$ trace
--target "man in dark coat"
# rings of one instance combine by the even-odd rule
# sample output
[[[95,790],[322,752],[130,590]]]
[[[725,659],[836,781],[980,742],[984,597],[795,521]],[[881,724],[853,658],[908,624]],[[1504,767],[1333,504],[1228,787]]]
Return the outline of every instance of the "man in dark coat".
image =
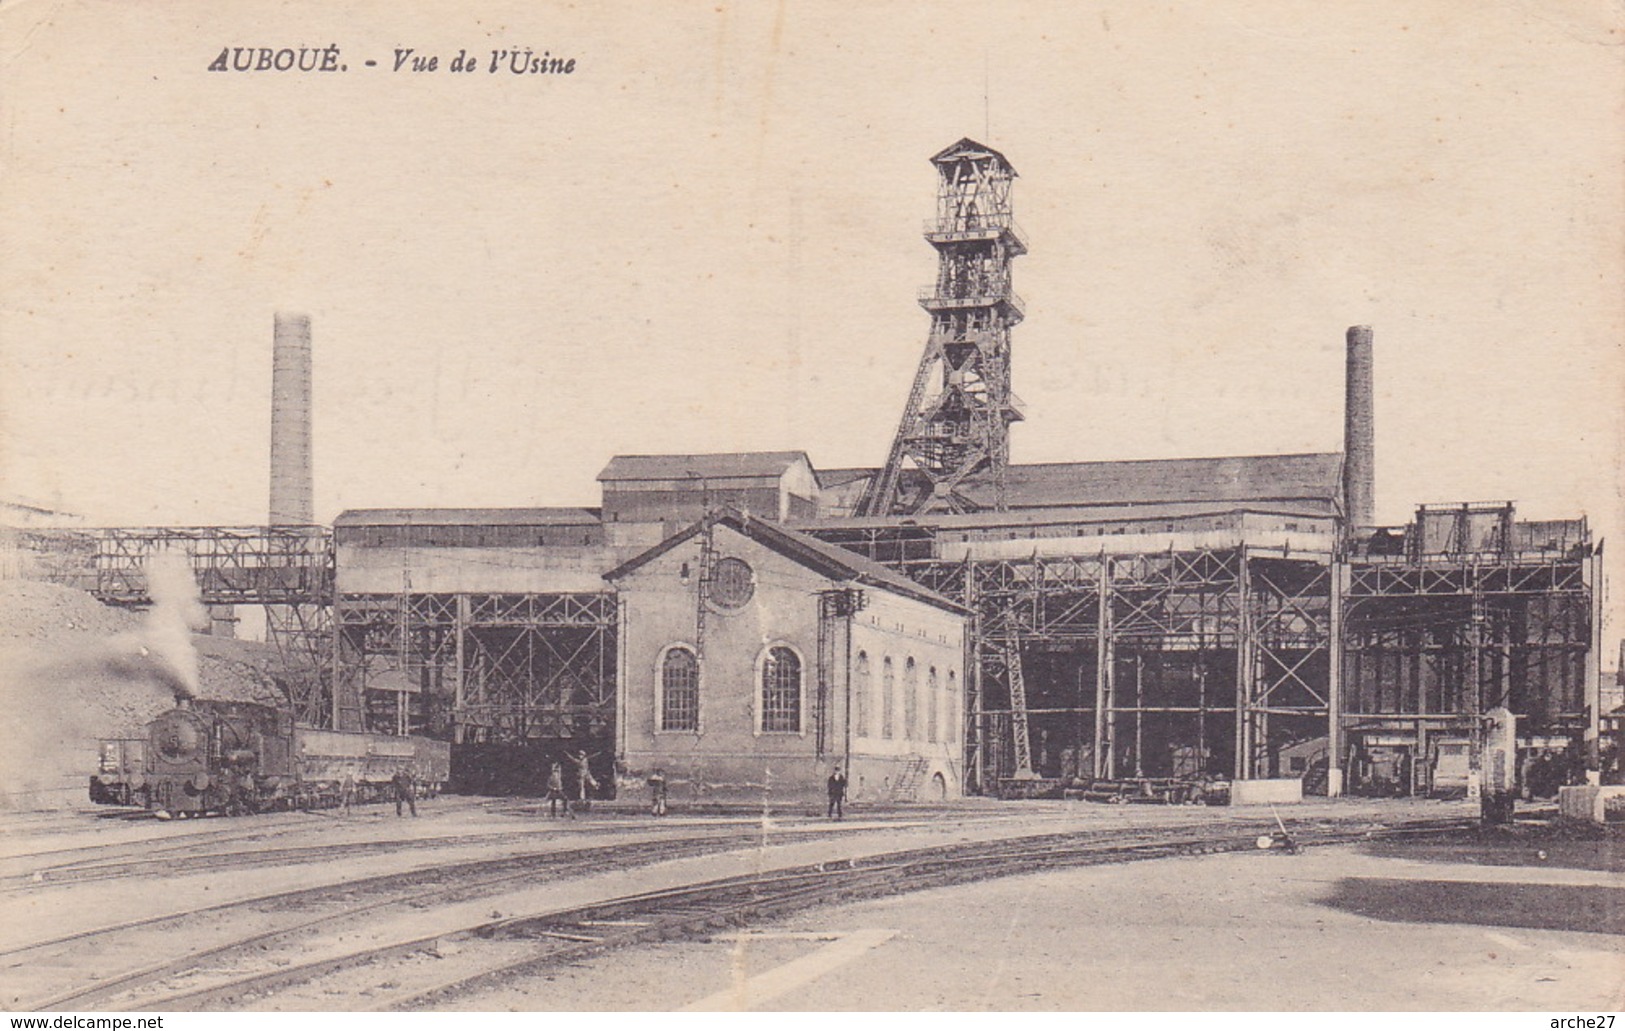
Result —
[[[403,805],[409,806],[413,817],[418,816],[415,804],[415,781],[412,773],[409,769],[402,768],[396,772],[392,779],[394,787],[397,817],[403,816]]]
[[[827,781],[827,792],[828,798],[827,817],[838,820],[843,818],[843,807],[847,786],[847,779],[840,767],[836,766]]]

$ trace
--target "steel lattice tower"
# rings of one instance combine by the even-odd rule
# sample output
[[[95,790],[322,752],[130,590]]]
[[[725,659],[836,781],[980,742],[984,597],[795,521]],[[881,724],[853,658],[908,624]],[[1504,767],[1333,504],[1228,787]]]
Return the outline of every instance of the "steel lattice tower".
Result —
[[[920,303],[932,317],[928,339],[887,461],[865,495],[859,514],[872,516],[943,511],[972,511],[989,507],[986,495],[975,501],[962,490],[968,480],[991,488],[992,508],[1003,510],[1009,424],[1023,418],[1010,387],[1010,330],[1023,318],[1024,305],[1012,288],[1011,259],[1027,252],[1025,241],[1012,217],[1011,196],[1015,170],[1001,153],[967,137],[932,157],[939,175],[937,217],[927,224],[925,238],[939,253],[938,281],[921,292]]]

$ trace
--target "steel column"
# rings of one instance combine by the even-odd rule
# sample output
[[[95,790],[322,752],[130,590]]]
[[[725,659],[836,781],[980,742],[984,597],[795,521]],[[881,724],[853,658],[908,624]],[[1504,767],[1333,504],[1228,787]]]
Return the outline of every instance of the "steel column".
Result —
[[[1253,700],[1253,688],[1250,580],[1247,549],[1244,544],[1239,553],[1236,592],[1238,607],[1236,620],[1235,719],[1235,751],[1233,777],[1240,780],[1252,777],[1251,734],[1250,720]]]
[[[1095,718],[1093,753],[1094,774],[1096,778],[1112,777],[1114,764],[1111,727],[1111,707],[1113,703],[1113,688],[1115,656],[1115,643],[1112,628],[1112,575],[1113,561],[1101,553],[1097,605],[1096,652]]]
[[[1342,721],[1342,688],[1344,657],[1343,603],[1347,587],[1348,571],[1346,561],[1339,557],[1334,559],[1330,569],[1329,586],[1330,590],[1329,631],[1327,746],[1327,797],[1338,797],[1343,792],[1344,764]]]

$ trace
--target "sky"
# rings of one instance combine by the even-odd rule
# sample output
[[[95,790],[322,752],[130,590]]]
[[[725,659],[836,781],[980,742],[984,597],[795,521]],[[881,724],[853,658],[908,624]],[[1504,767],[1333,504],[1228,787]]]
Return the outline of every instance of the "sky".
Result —
[[[12,2],[0,6],[0,493],[80,512],[95,524],[253,524],[266,515],[272,312],[308,311],[314,323],[316,517],[360,507],[594,505],[597,474],[613,453],[802,449],[822,468],[881,463],[926,337],[915,293],[935,272],[921,229],[934,210],[931,154],[966,135],[1000,148],[1019,171],[1015,207],[1032,249],[1015,267],[1028,318],[1014,333],[1014,384],[1029,417],[1012,432],[1013,460],[1027,462],[1340,450],[1344,328],[1362,322],[1376,331],[1377,520],[1401,524],[1420,502],[1515,500],[1526,518],[1587,515],[1625,585],[1625,18],[1606,0],[1302,3],[598,3]],[[222,47],[336,47],[345,72],[209,72]],[[571,75],[489,73],[490,51],[528,49],[577,62]],[[433,72],[393,71],[397,47],[439,59]],[[460,50],[480,58],[474,73],[449,71]]]

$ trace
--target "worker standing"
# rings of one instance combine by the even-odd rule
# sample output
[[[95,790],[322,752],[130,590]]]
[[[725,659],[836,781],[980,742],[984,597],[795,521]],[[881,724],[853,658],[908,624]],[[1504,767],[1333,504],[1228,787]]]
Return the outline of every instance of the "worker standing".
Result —
[[[568,798],[564,791],[564,784],[561,764],[555,761],[551,766],[547,782],[547,793],[546,797],[549,803],[549,817],[557,817],[559,806],[563,805],[565,816],[571,816]]]
[[[598,784],[590,769],[590,758],[586,750],[580,750],[574,760],[577,766],[577,795],[578,805],[581,811],[585,811],[588,807],[590,791],[597,788]]]
[[[667,814],[667,782],[661,769],[657,768],[649,778],[648,783],[651,789],[651,812],[653,816],[659,817]]]
[[[827,818],[839,820],[844,817],[843,808],[847,786],[847,779],[840,766],[837,765],[828,779],[827,784],[828,805],[827,810]]]
[[[404,816],[403,805],[409,806],[414,819],[418,816],[415,801],[415,778],[410,770],[403,768],[396,772],[392,779],[394,787],[397,817]]]

